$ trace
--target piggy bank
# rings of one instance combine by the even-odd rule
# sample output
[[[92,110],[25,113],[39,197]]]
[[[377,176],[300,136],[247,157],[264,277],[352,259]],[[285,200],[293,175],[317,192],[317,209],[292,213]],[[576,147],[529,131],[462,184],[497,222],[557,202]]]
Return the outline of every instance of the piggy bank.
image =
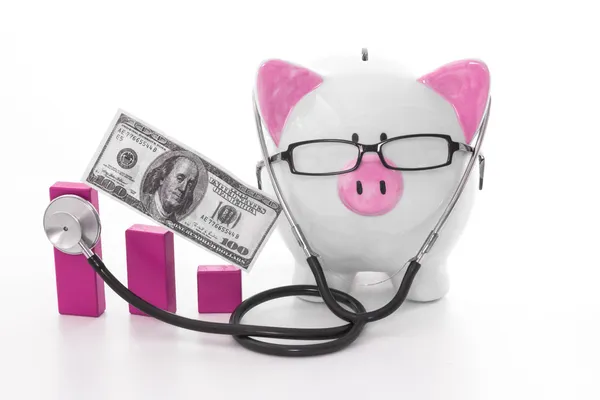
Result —
[[[397,290],[402,280],[404,266],[419,250],[444,211],[464,172],[473,150],[473,141],[486,107],[490,86],[489,70],[484,62],[470,59],[455,61],[417,74],[391,61],[356,59],[326,59],[307,66],[272,58],[261,64],[256,75],[255,97],[273,163],[273,168],[285,200],[308,242],[319,258],[330,287],[349,293],[358,273],[377,272],[385,274]],[[449,290],[447,259],[466,225],[479,183],[476,174],[472,174],[433,248],[424,257],[407,299],[425,302],[442,298]],[[296,263],[294,284],[316,284],[287,219],[280,218],[278,228]],[[268,179],[262,179],[264,191],[274,194]],[[311,297],[306,300],[322,301]]]

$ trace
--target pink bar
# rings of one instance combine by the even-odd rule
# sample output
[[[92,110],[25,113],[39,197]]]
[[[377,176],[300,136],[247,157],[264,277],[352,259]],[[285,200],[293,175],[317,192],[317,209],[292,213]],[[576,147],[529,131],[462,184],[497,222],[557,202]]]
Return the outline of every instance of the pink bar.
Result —
[[[231,265],[214,265],[206,266],[200,265],[197,271],[198,305],[198,313],[231,313],[242,301],[242,293],[241,270]]]
[[[104,282],[88,263],[84,255],[70,255],[54,248],[55,269],[59,314],[95,317],[102,315],[106,308]],[[88,201],[99,211],[98,194],[96,190],[83,183],[69,182],[56,182],[50,189],[50,201],[60,196],[69,194],[79,196]],[[101,240],[93,249],[98,256],[102,257]]]
[[[139,297],[159,308],[174,313],[176,312],[176,295],[174,253],[174,234],[163,227],[135,224],[126,230],[126,244],[128,288]],[[146,314],[129,304],[129,310],[131,314],[141,315],[145,316]]]

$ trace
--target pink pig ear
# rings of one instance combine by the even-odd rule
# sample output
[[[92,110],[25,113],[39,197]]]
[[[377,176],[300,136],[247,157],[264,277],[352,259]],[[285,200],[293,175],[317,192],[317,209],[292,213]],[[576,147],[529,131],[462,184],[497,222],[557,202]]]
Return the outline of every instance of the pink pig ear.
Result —
[[[417,80],[431,88],[452,104],[465,136],[466,143],[470,143],[475,133],[486,106],[490,87],[490,76],[488,68],[483,62],[476,60],[461,60],[443,66]]]
[[[279,60],[269,60],[259,68],[257,80],[257,94],[261,112],[269,132],[274,142],[278,147],[284,125],[292,109],[302,98],[320,85],[323,80],[321,76],[310,70]]]

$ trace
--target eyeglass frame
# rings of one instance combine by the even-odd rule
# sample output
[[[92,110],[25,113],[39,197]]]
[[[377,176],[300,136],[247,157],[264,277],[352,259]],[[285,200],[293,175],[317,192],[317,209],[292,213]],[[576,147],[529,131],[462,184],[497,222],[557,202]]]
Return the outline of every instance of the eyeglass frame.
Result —
[[[368,152],[376,152],[384,167],[392,170],[405,171],[420,171],[436,169],[445,167],[449,165],[453,162],[454,153],[458,151],[470,152],[474,152],[474,148],[467,144],[454,141],[449,135],[445,134],[422,133],[420,134],[412,134],[389,138],[374,144],[363,144],[358,142],[341,139],[316,139],[291,143],[286,150],[275,154],[269,157],[269,163],[275,163],[283,161],[287,162],[291,173],[296,175],[313,176],[332,176],[350,173],[356,170],[360,167],[363,155]],[[416,137],[432,137],[444,139],[448,145],[448,158],[444,163],[429,167],[410,168],[400,167],[392,167],[386,162],[381,148],[386,144],[394,141],[413,138]],[[356,165],[350,169],[336,172],[316,173],[300,172],[295,168],[293,158],[293,152],[295,148],[311,143],[340,143],[349,144],[358,148],[358,153]],[[256,164],[256,171],[259,189],[262,187],[260,177],[261,171],[264,166],[264,161],[262,160]],[[480,170],[480,189],[482,185],[484,162],[484,157],[481,153],[479,156]]]

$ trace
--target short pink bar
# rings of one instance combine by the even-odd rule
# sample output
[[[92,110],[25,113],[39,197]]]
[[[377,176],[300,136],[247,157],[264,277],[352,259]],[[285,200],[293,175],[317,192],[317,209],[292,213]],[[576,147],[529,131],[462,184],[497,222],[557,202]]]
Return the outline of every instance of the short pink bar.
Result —
[[[54,252],[58,308],[59,314],[94,317],[98,317],[104,313],[106,307],[104,282],[88,263],[85,255],[69,255],[55,248]],[[99,211],[98,192],[86,184],[74,182],[59,182],[49,187],[50,201],[62,195],[76,195],[88,201]],[[101,240],[93,249],[98,256],[102,258]]]
[[[170,312],[175,313],[177,308],[176,299],[175,268],[174,263],[174,234],[163,227],[135,224],[126,230],[126,250],[127,266],[128,288],[139,297],[159,308]],[[131,314],[147,316],[146,314],[130,304],[129,309]]]
[[[242,301],[242,293],[241,270],[235,266],[229,265],[200,265],[197,271],[198,307],[198,313],[231,313]]]

